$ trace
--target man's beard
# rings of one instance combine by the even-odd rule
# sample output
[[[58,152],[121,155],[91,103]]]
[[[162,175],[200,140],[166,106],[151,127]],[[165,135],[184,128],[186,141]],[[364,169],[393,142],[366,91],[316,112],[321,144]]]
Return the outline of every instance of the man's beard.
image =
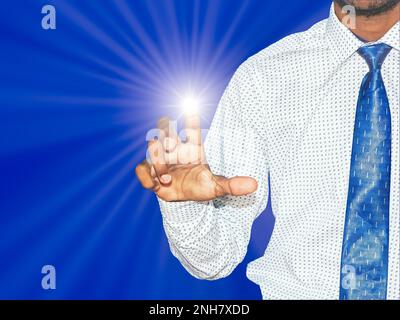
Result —
[[[354,6],[357,16],[364,16],[368,17],[380,15],[385,13],[393,9],[396,5],[400,3],[400,0],[370,0],[367,5],[363,5],[368,1],[354,0],[334,0],[341,8],[347,5]]]

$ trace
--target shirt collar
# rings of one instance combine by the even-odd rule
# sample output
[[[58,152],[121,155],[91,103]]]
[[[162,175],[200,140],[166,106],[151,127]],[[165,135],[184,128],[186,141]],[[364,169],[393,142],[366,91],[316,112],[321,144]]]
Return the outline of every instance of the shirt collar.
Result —
[[[400,22],[398,22],[379,40],[375,42],[371,42],[367,43],[362,41],[351,32],[345,25],[341,23],[334,10],[334,4],[331,4],[330,15],[327,22],[325,35],[327,42],[337,60],[344,61],[352,55],[361,47],[373,44],[374,43],[385,43],[400,52]]]
[[[399,21],[386,33],[382,39],[377,42],[379,42],[384,43],[390,46],[394,49],[398,51],[400,51],[400,21]]]

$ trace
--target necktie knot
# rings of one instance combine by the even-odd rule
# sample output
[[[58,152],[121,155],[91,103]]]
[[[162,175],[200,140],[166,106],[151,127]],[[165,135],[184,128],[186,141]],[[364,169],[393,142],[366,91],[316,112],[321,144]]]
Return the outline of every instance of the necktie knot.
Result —
[[[358,53],[365,59],[370,69],[370,71],[373,71],[380,70],[383,63],[391,48],[390,46],[383,43],[379,43],[381,44],[376,44],[362,47],[358,49]]]

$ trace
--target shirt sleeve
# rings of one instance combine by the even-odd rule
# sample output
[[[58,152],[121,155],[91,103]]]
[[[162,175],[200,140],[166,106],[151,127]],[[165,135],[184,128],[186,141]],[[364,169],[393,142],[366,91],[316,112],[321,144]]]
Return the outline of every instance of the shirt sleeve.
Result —
[[[246,254],[253,222],[266,207],[268,199],[268,161],[264,142],[253,127],[250,120],[249,115],[258,116],[253,110],[257,110],[262,100],[252,76],[252,70],[246,62],[238,69],[224,93],[218,107],[205,143],[205,150],[208,162],[214,174],[230,177],[237,176],[249,176],[255,178],[258,182],[258,190],[252,195],[238,197],[226,196],[213,201],[205,202],[166,202],[159,199],[163,220],[164,227],[172,253],[182,264],[186,270],[196,278],[213,280],[228,276],[244,258]]]

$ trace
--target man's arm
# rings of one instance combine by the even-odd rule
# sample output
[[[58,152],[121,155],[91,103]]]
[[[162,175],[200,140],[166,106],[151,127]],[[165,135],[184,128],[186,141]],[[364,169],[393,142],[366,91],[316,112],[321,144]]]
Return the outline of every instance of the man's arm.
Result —
[[[227,190],[220,186],[221,193],[216,192],[216,196],[202,201],[190,201],[176,202],[166,201],[159,197],[160,207],[162,212],[164,226],[172,252],[192,275],[198,278],[209,279],[216,279],[228,276],[243,259],[246,253],[253,221],[266,207],[268,196],[268,162],[263,142],[250,124],[243,121],[242,112],[250,112],[256,104],[260,104],[260,97],[253,83],[251,75],[246,67],[242,66],[236,73],[221,100],[205,143],[205,152],[210,171],[217,178],[217,185],[219,176],[227,186]],[[251,181],[253,177],[258,183],[257,191],[250,194],[246,190],[251,190]],[[202,185],[193,184],[185,187],[195,189],[203,189]],[[232,179],[224,177],[238,177]]]

